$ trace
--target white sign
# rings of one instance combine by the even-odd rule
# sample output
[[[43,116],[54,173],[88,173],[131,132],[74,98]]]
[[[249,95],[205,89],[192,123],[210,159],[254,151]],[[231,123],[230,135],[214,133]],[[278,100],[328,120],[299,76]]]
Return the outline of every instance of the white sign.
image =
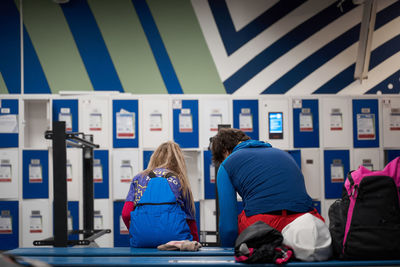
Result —
[[[181,113],[179,115],[179,132],[183,132],[187,133],[189,132],[193,132],[193,119],[191,114],[190,109],[181,109]]]
[[[241,131],[246,132],[252,132],[253,130],[253,117],[249,108],[243,108],[242,107],[241,112],[239,115],[239,126]]]
[[[120,112],[116,112],[116,124],[117,138],[120,139],[134,139],[135,137],[135,113],[133,112],[129,112],[125,110],[121,109]]]

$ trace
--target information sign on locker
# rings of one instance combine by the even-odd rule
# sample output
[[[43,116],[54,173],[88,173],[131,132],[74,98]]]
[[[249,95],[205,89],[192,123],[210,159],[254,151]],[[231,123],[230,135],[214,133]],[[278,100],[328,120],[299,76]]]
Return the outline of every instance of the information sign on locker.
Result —
[[[143,134],[143,147],[148,148],[156,148],[162,143],[170,140],[169,127],[170,118],[169,105],[168,99],[143,99],[141,108],[142,112],[141,112],[143,128],[142,130]]]
[[[293,111],[293,125],[294,143],[294,147],[319,147],[319,135],[318,100],[316,99],[307,100],[297,99],[293,99],[292,103]]]
[[[378,100],[374,99],[353,99],[353,142],[355,148],[368,147],[379,147],[379,127],[378,104]]]
[[[108,198],[109,196],[109,168],[108,151],[106,150],[94,150],[93,171],[94,194],[94,198]]]
[[[122,210],[124,205],[124,201],[116,201],[112,204],[114,204],[114,210],[113,208],[114,213],[113,215],[114,229],[113,233],[114,239],[114,247],[128,247],[130,246],[129,235],[129,229],[128,229],[123,221],[122,216]]]
[[[79,129],[86,134],[93,134],[93,142],[101,147],[108,147],[109,143],[108,137],[110,124],[108,99],[104,98],[97,98],[93,97],[92,99],[81,99],[79,103],[79,117],[80,115],[79,124]]]
[[[94,228],[95,230],[104,229],[111,229],[112,221],[112,217],[110,204],[108,199],[95,199],[94,202]],[[101,247],[112,247],[112,237],[113,237],[111,233],[102,236],[97,239],[96,238],[96,243]]]
[[[53,121],[65,121],[66,127],[66,131],[69,132],[78,132],[78,100],[74,99],[57,99],[53,100]]]
[[[250,137],[255,140],[259,140],[259,128],[258,121],[259,123],[258,115],[259,117],[258,104],[258,100],[233,100],[233,127],[241,130],[247,134]]]
[[[49,200],[24,200],[22,203],[22,225],[25,225],[22,228],[22,247],[33,247],[33,241],[38,240],[42,240],[51,236],[51,224],[50,209]]]
[[[274,147],[283,149],[287,149],[290,147],[289,132],[289,103],[287,99],[272,99],[268,100],[262,100],[260,103],[260,135],[261,133],[260,139],[268,142]]]
[[[49,195],[48,190],[48,150],[23,150],[23,198],[25,199],[48,198]]]
[[[201,147],[206,149],[209,145],[209,141],[210,137],[212,137],[217,134],[218,130],[218,125],[223,124],[230,124],[229,111],[229,103],[228,99],[200,99],[200,116],[201,124],[200,122],[201,128]]]
[[[381,170],[382,168],[380,162],[381,162],[380,157],[380,151],[377,147],[376,149],[372,148],[372,149],[365,148],[363,149],[354,149],[354,158],[353,160],[354,164],[352,167],[353,170],[357,169],[359,166],[363,166],[368,169],[372,171]]]
[[[138,147],[139,130],[138,127],[138,100],[113,100],[113,147],[115,148]]]
[[[319,149],[301,149],[301,169],[304,176],[305,183],[306,189],[308,193],[312,199],[321,199],[321,186],[320,163],[320,154]]]
[[[19,231],[18,227],[19,223],[19,201],[0,201],[0,250],[7,250],[14,249],[19,247]]]
[[[19,170],[18,165],[18,150],[13,148],[9,149],[0,149],[0,199],[18,199],[18,184],[19,186],[18,179],[19,175],[18,174]]]
[[[133,178],[139,171],[139,150],[114,150],[113,155],[113,200],[125,200],[130,187],[131,182]]]
[[[183,148],[198,148],[199,144],[198,105],[198,100],[190,100],[172,99],[173,117],[173,134],[175,142],[179,144]]]
[[[18,147],[19,144],[18,139],[18,134],[19,130],[18,123],[18,99],[0,99],[0,147]]]
[[[389,148],[399,148],[400,146],[400,99],[390,99],[384,98],[386,99],[382,99],[382,109],[383,115],[382,113],[383,123],[383,142],[384,147]]]
[[[324,147],[336,148],[337,147],[351,147],[351,118],[350,114],[351,110],[351,103],[349,99],[345,98],[338,97],[336,98],[324,98],[321,100],[322,110],[322,117],[324,141]]]
[[[324,150],[324,165],[325,187],[325,199],[340,198],[341,196],[344,182],[350,169],[350,156],[348,150]]]

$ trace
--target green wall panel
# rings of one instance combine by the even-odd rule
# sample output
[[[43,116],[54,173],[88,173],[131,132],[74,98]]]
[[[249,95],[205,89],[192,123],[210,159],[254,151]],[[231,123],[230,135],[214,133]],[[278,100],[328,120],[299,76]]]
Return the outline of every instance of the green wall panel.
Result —
[[[148,3],[174,68],[185,94],[222,94],[226,93],[204,38],[199,24],[191,3],[189,0],[147,0]]]
[[[156,62],[133,5],[130,0],[88,0],[88,2],[97,22],[125,92],[140,94],[154,94],[152,93],[166,94],[167,92]]]
[[[24,24],[30,37],[50,87],[52,93],[57,93],[60,91],[64,91],[85,90],[83,91],[93,90],[93,88],[78,50],[63,13],[59,5],[49,0],[23,0],[23,14]]]

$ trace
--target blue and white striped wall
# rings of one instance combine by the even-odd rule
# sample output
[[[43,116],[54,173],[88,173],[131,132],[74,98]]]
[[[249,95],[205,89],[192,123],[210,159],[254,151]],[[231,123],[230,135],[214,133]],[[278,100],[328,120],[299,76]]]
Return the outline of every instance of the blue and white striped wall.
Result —
[[[232,0],[112,0],[71,0],[66,4],[57,4],[50,0],[1,0],[0,5],[0,34],[2,40],[0,44],[0,94],[58,93],[62,91],[115,91],[142,94],[225,94],[243,95],[280,94],[297,95],[320,94],[396,94],[400,92],[400,0],[378,0],[376,22],[372,45],[368,79],[361,83],[353,78],[358,45],[361,18],[363,9],[361,5],[354,5],[351,0],[345,0],[340,7],[337,0],[254,0],[250,1]]]

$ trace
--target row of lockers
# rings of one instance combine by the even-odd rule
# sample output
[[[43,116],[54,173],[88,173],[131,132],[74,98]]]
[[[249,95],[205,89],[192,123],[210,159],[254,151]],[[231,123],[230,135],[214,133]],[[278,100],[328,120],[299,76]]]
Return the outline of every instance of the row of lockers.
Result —
[[[353,99],[342,97],[307,99],[285,97],[262,99],[233,99],[226,97],[191,99],[176,99],[172,97],[145,97],[138,99],[113,99],[109,97],[82,97],[78,99],[54,99],[50,100],[36,99],[23,99],[23,108],[19,109],[17,99],[5,99],[1,100],[0,126],[0,147],[19,147],[18,130],[20,125],[23,129],[22,147],[28,148],[49,147],[49,142],[44,139],[44,131],[51,127],[51,120],[61,120],[66,122],[67,131],[81,132],[94,135],[94,142],[105,148],[109,148],[112,141],[112,148],[154,148],[164,141],[173,139],[183,148],[204,148],[208,146],[210,137],[216,134],[218,124],[228,124],[241,129],[254,139],[267,140],[274,146],[285,149],[294,148],[309,148],[322,147],[343,148],[382,147],[391,148],[399,146],[398,141],[400,137],[400,97],[365,99]],[[18,120],[19,110],[23,113],[21,124]]]
[[[384,152],[379,149],[371,148],[369,149],[339,150],[323,150],[322,158],[319,149],[288,150],[298,164],[304,174],[307,190],[313,199],[332,198],[340,198],[342,186],[347,172],[362,165],[372,170],[382,169],[384,164],[400,155],[400,150],[388,150]],[[18,149],[0,149],[0,199],[20,199],[19,192],[19,183],[22,183],[22,199],[47,199],[51,193],[52,186],[49,185],[52,169],[49,164],[49,150],[22,150],[22,166],[18,165]],[[114,149],[111,156],[108,150],[94,150],[93,178],[94,182],[94,198],[102,199],[124,200],[127,195],[132,178],[136,174],[147,167],[148,162],[153,151],[149,150],[142,151],[138,149],[126,149],[120,150]],[[202,151],[184,151],[188,169],[188,173],[195,201],[215,198],[215,169],[211,159],[211,153],[207,150]],[[77,201],[81,199],[82,178],[81,153],[80,149],[67,148],[67,172],[68,200]],[[22,169],[22,180],[19,180],[19,169]]]

